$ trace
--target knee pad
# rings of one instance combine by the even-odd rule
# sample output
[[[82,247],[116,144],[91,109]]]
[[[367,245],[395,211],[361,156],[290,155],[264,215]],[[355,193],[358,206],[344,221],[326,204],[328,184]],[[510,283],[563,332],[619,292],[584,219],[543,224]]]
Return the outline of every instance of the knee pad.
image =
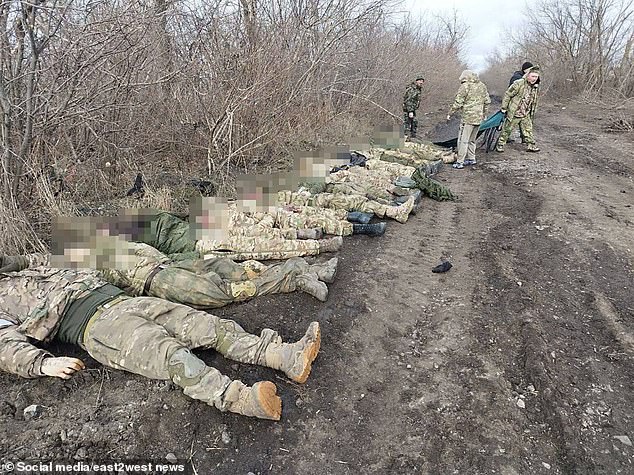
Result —
[[[168,361],[168,372],[173,382],[182,387],[191,386],[197,384],[208,371],[209,369],[202,360],[197,357],[187,348],[180,348],[174,352]]]

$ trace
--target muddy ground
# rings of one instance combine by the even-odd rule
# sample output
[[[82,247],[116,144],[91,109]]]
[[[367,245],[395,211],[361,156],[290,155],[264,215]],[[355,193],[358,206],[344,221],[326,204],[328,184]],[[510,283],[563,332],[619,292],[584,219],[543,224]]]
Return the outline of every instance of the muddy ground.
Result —
[[[282,422],[261,421],[223,413],[185,397],[172,385],[101,367],[81,352],[53,345],[53,351],[84,356],[90,369],[69,382],[46,380],[25,381],[6,374],[0,376],[0,460],[164,460],[169,453],[190,464],[196,474],[491,474],[634,474],[634,276],[632,269],[634,238],[633,133],[604,133],[606,111],[572,104],[543,107],[536,124],[541,154],[526,154],[518,144],[508,146],[506,154],[480,155],[477,166],[460,171],[444,168],[439,178],[462,197],[457,203],[439,203],[427,200],[405,226],[392,221],[384,238],[347,238],[341,255],[340,271],[325,305],[302,294],[280,295],[226,308],[216,313],[234,318],[254,333],[269,325],[289,339],[299,338],[310,321],[319,320],[323,329],[322,349],[307,385],[292,384],[275,371],[226,361],[209,351],[202,358],[247,383],[268,378],[277,384],[284,403]],[[22,410],[31,403],[45,406],[41,417],[25,421]],[[454,265],[446,274],[432,274],[430,269],[445,258]]]

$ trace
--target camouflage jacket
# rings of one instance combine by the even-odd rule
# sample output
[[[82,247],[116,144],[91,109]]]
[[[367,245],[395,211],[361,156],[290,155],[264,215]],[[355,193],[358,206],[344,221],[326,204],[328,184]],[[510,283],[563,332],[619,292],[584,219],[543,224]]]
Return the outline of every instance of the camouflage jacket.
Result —
[[[420,104],[421,88],[414,82],[407,86],[405,92],[403,100],[403,112],[415,112],[419,108]]]
[[[486,85],[479,80],[476,74],[472,73],[466,75],[455,97],[455,99],[450,109],[449,114],[450,115],[457,111],[461,111],[462,120],[464,123],[472,125],[479,125],[482,121],[486,114],[488,106],[491,102]]]
[[[536,110],[538,103],[538,83],[531,85],[524,77],[512,83],[505,93],[504,97],[503,97],[501,109],[506,111],[507,117],[513,118],[518,110],[524,97],[529,90],[529,104],[527,114],[532,117]]]
[[[0,370],[7,371],[28,378],[42,376],[41,369],[42,360],[51,354],[30,344],[28,337],[42,342],[50,340],[55,336],[62,317],[70,304],[90,291],[101,287],[107,283],[94,271],[81,271],[43,267],[36,267],[22,271],[0,274]],[[43,256],[32,255],[29,264],[38,265],[37,259]]]

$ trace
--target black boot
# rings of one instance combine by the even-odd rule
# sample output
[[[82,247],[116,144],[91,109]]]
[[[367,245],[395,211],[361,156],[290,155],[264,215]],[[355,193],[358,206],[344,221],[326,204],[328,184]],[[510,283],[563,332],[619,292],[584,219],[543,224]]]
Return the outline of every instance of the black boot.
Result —
[[[374,214],[355,211],[356,212],[348,212],[347,217],[348,221],[353,223],[368,224],[371,220]]]
[[[386,223],[384,222],[373,224],[353,224],[353,235],[361,234],[371,236],[380,236],[384,234],[386,227]]]

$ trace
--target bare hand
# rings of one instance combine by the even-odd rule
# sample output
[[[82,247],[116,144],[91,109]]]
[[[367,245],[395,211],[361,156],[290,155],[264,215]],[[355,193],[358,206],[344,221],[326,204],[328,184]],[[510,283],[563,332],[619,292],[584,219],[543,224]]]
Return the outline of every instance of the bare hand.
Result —
[[[446,119],[448,123],[451,119],[451,115],[447,115]]]
[[[409,112],[408,115],[409,118],[414,118],[414,112]]]
[[[80,359],[69,357],[48,357],[43,360],[41,367],[42,373],[48,376],[61,378],[62,379],[68,379],[77,372],[85,368],[84,364]]]

